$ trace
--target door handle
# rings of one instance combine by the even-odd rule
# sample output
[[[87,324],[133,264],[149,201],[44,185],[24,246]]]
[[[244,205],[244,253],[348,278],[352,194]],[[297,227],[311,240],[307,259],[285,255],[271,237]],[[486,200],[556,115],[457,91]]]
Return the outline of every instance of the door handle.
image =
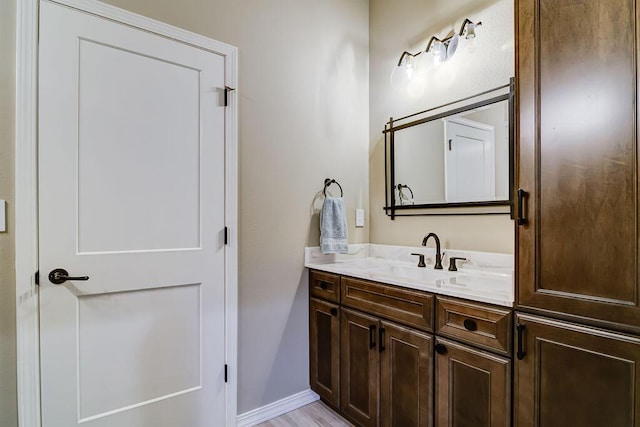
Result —
[[[370,349],[372,349],[376,347],[375,336],[376,329],[376,325],[370,325],[369,328],[369,345]]]
[[[67,280],[78,281],[88,281],[90,276],[79,276],[75,277],[69,276],[69,273],[64,269],[58,268],[51,271],[48,276],[50,282],[57,285],[65,283]]]
[[[518,212],[517,223],[520,226],[527,224],[527,220],[524,214],[524,198],[528,196],[528,193],[522,189],[518,189],[517,194],[517,208]]]
[[[379,352],[381,353],[386,349],[384,345],[384,339],[385,329],[384,327],[380,327],[379,330],[379,342],[378,344],[379,348]]]
[[[516,356],[518,360],[521,360],[525,358],[526,352],[524,351],[523,344],[523,333],[525,328],[525,324],[517,324],[516,328],[517,332],[517,351]]]

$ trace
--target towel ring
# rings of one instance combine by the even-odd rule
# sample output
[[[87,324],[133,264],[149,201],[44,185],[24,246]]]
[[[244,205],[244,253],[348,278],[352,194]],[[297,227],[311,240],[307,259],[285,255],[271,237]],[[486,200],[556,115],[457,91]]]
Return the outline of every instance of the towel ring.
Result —
[[[343,190],[340,184],[334,179],[325,178],[324,185],[323,193],[326,198],[326,189],[332,184],[336,184],[340,188],[341,194],[340,196],[343,197]]]
[[[408,189],[411,195],[411,200],[415,199],[414,198],[414,195],[412,190],[408,185],[398,184],[397,186],[399,198],[400,200],[400,204],[403,205],[403,197],[404,195],[404,199],[407,200],[405,195],[403,193],[402,189],[404,188]]]

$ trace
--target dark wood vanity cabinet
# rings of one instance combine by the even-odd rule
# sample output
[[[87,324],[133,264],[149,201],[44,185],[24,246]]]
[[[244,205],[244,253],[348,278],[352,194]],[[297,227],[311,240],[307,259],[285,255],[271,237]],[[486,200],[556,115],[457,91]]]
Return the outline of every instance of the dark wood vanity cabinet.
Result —
[[[387,321],[371,315],[343,307],[342,312],[341,404],[340,408],[345,415],[362,426],[431,426],[433,418],[432,406],[433,362],[433,337],[428,334]]]
[[[436,300],[436,332],[435,357],[435,421],[437,426],[448,427],[464,427],[468,426],[481,427],[508,427],[511,423],[511,336],[512,313],[510,310],[473,302],[438,296]]]
[[[310,374],[311,387],[324,400],[357,425],[368,426],[426,427],[431,426],[454,427],[508,426],[511,421],[511,338],[512,310],[384,284],[310,270]],[[325,292],[331,287],[328,283],[338,283],[341,292]],[[319,287],[320,280],[327,282],[327,286]]]

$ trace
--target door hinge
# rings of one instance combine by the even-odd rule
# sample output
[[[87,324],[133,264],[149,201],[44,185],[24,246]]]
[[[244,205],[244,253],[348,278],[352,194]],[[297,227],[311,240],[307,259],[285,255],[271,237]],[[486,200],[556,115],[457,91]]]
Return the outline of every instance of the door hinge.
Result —
[[[225,226],[224,231],[224,244],[227,245],[228,245],[228,235],[229,235],[228,231],[228,227]]]
[[[225,364],[224,371],[224,379],[225,383],[228,383],[228,366],[229,365]]]
[[[36,285],[40,285],[40,276],[39,271],[36,271],[34,276],[35,282]]]
[[[228,99],[229,93],[230,91],[234,91],[237,89],[226,86],[225,85],[224,92],[224,105],[225,107],[228,106]]]

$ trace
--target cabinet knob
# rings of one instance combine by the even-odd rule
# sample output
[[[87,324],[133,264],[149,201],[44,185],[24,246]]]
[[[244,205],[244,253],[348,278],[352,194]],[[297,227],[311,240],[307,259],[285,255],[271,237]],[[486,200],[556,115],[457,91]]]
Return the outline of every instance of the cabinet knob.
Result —
[[[475,321],[471,319],[465,319],[463,323],[464,328],[470,331],[476,331],[477,329],[477,325]]]
[[[322,290],[326,290],[327,288],[327,283],[322,281],[320,283],[320,287]]]
[[[336,316],[338,313],[338,309],[336,308],[332,308],[330,309],[330,313],[332,316]]]
[[[435,347],[435,351],[439,354],[443,355],[447,353],[447,349],[445,345],[441,344],[436,344]]]

